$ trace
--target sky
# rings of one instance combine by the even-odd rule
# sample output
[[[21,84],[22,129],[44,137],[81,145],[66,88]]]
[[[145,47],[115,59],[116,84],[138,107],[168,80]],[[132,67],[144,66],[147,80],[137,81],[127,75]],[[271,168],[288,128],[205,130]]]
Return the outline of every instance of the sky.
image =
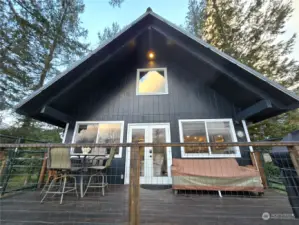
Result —
[[[146,11],[147,7],[151,7],[154,12],[165,18],[173,23],[180,25],[184,24],[186,14],[188,10],[188,0],[125,0],[121,7],[114,8],[108,4],[109,0],[84,0],[85,6],[85,11],[81,18],[83,25],[89,31],[87,40],[91,45],[92,50],[98,46],[98,40],[97,33],[113,23],[114,22],[118,22],[122,28],[123,27],[129,24],[140,16]],[[299,33],[299,0],[293,0],[295,10],[291,19],[287,24],[284,38],[289,38],[294,33]],[[299,61],[299,38],[298,36],[294,52],[293,57]]]
[[[188,0],[125,0],[121,7],[122,8],[114,8],[108,4],[109,0],[84,0],[85,6],[85,11],[81,18],[84,27],[88,29],[88,40],[91,44],[92,48],[97,46],[98,39],[97,35],[98,31],[102,31],[105,27],[110,26],[114,22],[118,22],[121,27],[123,27],[129,24],[135,20],[144,13],[145,13],[147,8],[151,7],[154,12],[160,15],[170,21],[178,25],[184,24],[185,16],[188,9]]]

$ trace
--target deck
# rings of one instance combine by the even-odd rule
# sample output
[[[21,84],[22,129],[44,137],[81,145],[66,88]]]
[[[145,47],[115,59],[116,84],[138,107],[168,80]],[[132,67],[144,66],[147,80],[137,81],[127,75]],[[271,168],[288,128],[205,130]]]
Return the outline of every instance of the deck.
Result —
[[[160,190],[151,190],[140,188],[140,214],[141,212],[140,224],[173,224],[177,225],[198,224],[225,224],[230,225],[234,224],[238,225],[243,224],[299,224],[299,221],[290,216],[292,212],[286,195],[273,190],[267,190],[264,196],[260,197],[241,193],[235,194],[227,193],[221,198],[215,193],[191,192],[181,192],[175,196],[170,189]],[[93,189],[82,199],[77,200],[74,194],[70,193],[66,195],[63,204],[59,205],[58,197],[48,198],[43,204],[39,204],[40,196],[38,191],[27,191],[3,198],[0,203],[0,225],[9,224],[15,225],[32,224],[86,224],[90,225],[101,224],[127,224],[128,220],[128,187],[123,185],[110,186],[105,197],[101,196],[99,191]],[[262,215],[265,211],[273,215],[286,215],[286,219],[271,219],[267,221],[262,219]]]

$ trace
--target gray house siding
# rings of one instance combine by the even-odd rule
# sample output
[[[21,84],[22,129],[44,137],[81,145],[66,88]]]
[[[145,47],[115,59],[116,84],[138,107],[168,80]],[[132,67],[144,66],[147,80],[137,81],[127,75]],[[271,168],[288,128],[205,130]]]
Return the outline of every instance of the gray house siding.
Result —
[[[234,104],[230,102],[208,86],[204,81],[204,77],[209,75],[203,68],[195,74],[177,64],[168,61],[149,66],[145,63],[140,63],[135,66],[130,66],[122,71],[114,74],[108,74],[100,79],[94,79],[94,83],[86,88],[86,93],[82,93],[83,97],[77,101],[77,107],[72,109],[72,116],[78,121],[124,121],[124,143],[127,139],[127,127],[129,123],[153,123],[166,122],[171,124],[171,142],[180,142],[178,120],[181,119],[207,119],[234,118],[236,110]],[[138,68],[148,68],[151,67],[158,68],[167,67],[168,85],[169,94],[161,95],[136,96],[136,72]],[[114,160],[110,174],[113,175],[110,182],[115,183],[123,183],[122,175],[124,175],[126,152],[124,148],[122,158]],[[250,164],[250,159],[248,149],[241,149],[242,158],[237,161],[242,165]],[[74,124],[70,124],[67,134],[66,142],[71,142],[74,130]],[[181,158],[181,153],[180,148],[172,148],[172,154],[173,158]],[[242,123],[234,125],[236,130],[243,130]],[[244,138],[237,141],[246,141]],[[98,83],[101,88],[96,88]]]

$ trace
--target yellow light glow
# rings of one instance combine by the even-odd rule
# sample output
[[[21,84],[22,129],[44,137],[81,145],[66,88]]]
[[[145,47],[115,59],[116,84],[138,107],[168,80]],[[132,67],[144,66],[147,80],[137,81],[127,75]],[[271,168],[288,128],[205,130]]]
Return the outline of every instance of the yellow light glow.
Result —
[[[148,54],[148,58],[150,59],[154,59],[155,57],[155,53],[153,51],[149,51]]]

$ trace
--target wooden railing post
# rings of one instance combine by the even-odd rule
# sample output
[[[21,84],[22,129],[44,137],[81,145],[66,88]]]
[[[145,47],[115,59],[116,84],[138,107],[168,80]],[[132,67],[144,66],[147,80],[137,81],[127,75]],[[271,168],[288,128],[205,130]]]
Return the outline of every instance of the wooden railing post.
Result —
[[[253,164],[258,170],[260,174],[263,186],[265,187],[263,188],[268,188],[267,178],[265,174],[265,172],[262,161],[261,154],[260,152],[256,151],[250,153],[251,159],[253,163]]]
[[[4,150],[0,149],[0,160],[2,161],[0,171],[0,179],[2,175],[6,165],[6,156]]]
[[[44,157],[41,170],[40,173],[38,183],[38,188],[40,188],[44,182],[45,174],[46,174],[47,164],[47,153],[44,153]]]
[[[130,169],[130,178],[129,199],[129,225],[139,225],[139,214],[140,188],[139,179],[140,181],[140,152],[142,149],[142,147],[133,147],[131,148]]]
[[[288,150],[293,164],[298,176],[299,176],[299,146],[292,146],[287,148],[289,149]]]

